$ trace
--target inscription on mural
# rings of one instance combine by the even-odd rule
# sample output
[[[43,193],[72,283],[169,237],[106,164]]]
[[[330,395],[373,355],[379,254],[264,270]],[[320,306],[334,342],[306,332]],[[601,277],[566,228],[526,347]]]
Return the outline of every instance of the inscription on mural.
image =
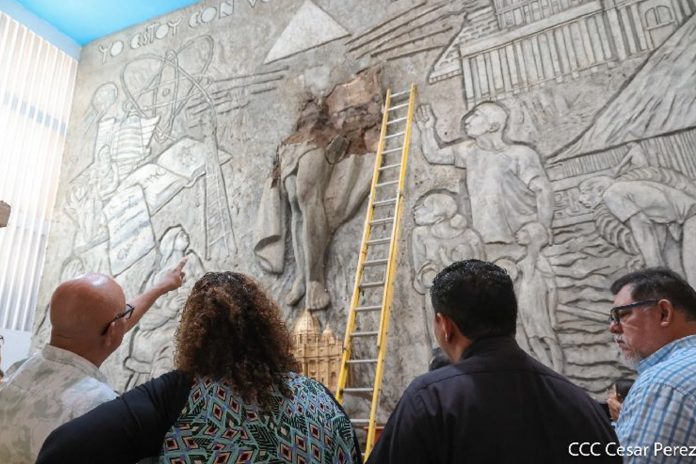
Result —
[[[187,19],[181,18],[164,22],[154,22],[149,24],[141,30],[132,35],[130,39],[114,41],[108,44],[98,44],[98,49],[101,54],[101,63],[104,64],[111,58],[118,56],[125,51],[127,47],[134,50],[149,46],[157,41],[161,41],[176,36],[179,30],[179,26],[184,22],[189,28],[194,29],[202,25],[206,25],[221,19],[233,16],[236,11],[236,7],[239,2],[246,3],[253,10],[257,4],[267,4],[272,0],[219,0],[216,5],[207,7],[194,11]]]

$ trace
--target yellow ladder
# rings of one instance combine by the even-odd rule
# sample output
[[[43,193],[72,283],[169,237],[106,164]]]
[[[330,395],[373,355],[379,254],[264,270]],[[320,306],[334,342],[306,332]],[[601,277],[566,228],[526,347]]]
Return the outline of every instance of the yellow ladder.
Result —
[[[387,91],[379,143],[376,158],[361,246],[345,336],[336,397],[342,405],[346,395],[354,395],[359,399],[370,399],[369,418],[352,418],[354,426],[367,426],[367,436],[364,453],[366,459],[375,443],[376,418],[383,374],[395,274],[400,225],[403,208],[404,187],[417,88],[412,84],[409,90],[392,94],[391,89]],[[347,386],[349,378],[364,380],[367,385],[357,386]],[[364,379],[373,379],[371,384]]]

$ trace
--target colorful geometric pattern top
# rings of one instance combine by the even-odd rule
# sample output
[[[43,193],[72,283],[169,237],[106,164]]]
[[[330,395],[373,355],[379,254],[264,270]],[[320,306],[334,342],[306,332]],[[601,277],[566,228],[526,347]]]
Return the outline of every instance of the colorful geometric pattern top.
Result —
[[[264,412],[257,405],[244,403],[240,396],[235,393],[229,384],[208,379],[197,379],[190,392],[188,401],[176,422],[165,437],[160,458],[160,464],[236,463],[353,464],[361,462],[360,452],[350,421],[328,390],[322,384],[291,372],[288,376],[288,383],[294,399],[285,398],[278,390],[273,391],[272,411]]]

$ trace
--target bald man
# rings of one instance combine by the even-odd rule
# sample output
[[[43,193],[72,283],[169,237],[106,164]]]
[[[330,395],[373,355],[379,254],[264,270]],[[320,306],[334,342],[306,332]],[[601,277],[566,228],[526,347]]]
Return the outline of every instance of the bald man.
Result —
[[[160,296],[181,286],[185,275],[183,270],[186,260],[182,259],[175,268],[167,272],[155,286],[127,303],[123,290],[115,280],[107,275],[92,273],[61,283],[53,293],[50,305],[51,335],[49,344],[40,352],[28,359],[0,388],[0,463],[7,464],[34,463],[45,438],[58,426],[117,396],[98,367],[120,346],[126,332],[133,327]]]

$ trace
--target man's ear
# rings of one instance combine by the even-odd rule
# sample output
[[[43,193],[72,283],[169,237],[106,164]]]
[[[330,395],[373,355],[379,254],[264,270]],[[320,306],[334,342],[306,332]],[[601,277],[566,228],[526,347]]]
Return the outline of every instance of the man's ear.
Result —
[[[499,131],[501,129],[501,125],[499,123],[495,122],[489,122],[489,130],[488,132],[494,133]]]
[[[671,301],[666,299],[662,299],[657,302],[660,318],[660,326],[665,327],[669,326],[674,320],[675,313],[675,309]]]
[[[436,322],[441,330],[443,335],[448,343],[452,335],[453,324],[450,318],[443,314],[438,312],[436,315]]]
[[[117,328],[116,326],[118,321],[112,321],[109,325],[103,337],[103,344],[108,347],[112,347],[116,344],[117,338]]]

